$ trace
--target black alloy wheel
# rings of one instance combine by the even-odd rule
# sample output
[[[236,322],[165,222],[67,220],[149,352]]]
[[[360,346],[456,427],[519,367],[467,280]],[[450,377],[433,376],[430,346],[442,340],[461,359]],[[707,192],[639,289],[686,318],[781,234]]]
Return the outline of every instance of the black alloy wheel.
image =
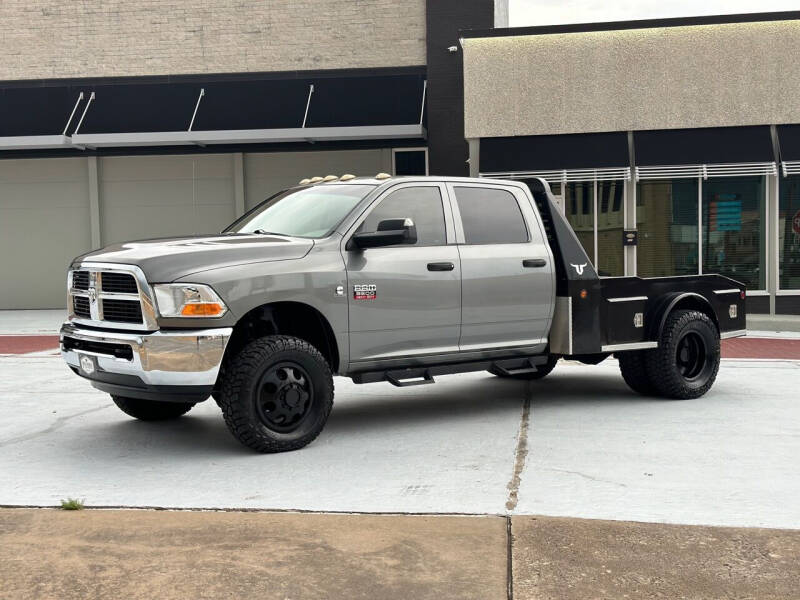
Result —
[[[289,451],[301,448],[313,441],[323,429],[333,405],[334,387],[331,369],[319,351],[306,341],[289,336],[271,335],[251,341],[226,363],[221,379],[219,391],[215,393],[230,431],[242,444],[257,451],[267,453]]]
[[[704,340],[698,333],[690,331],[684,334],[680,339],[677,345],[676,360],[676,366],[679,372],[685,380],[690,381],[694,380],[702,373],[707,362],[707,349]]]
[[[292,362],[284,362],[270,367],[262,376],[258,385],[260,389],[255,397],[257,413],[262,423],[273,431],[284,433],[294,431],[309,414],[312,407],[314,395],[313,385],[307,372],[299,364]]]

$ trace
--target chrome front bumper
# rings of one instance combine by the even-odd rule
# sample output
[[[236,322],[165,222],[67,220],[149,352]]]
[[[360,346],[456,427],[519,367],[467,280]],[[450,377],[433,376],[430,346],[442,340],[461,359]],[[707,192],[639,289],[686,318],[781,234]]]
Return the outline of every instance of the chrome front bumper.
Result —
[[[233,330],[229,328],[177,331],[158,331],[150,333],[126,333],[89,330],[68,322],[61,327],[60,335],[62,355],[67,364],[76,369],[86,378],[100,380],[106,374],[137,377],[147,386],[213,386],[216,381],[225,350]],[[97,374],[88,374],[81,371],[80,358],[87,355],[95,358]],[[116,347],[127,346],[132,350],[129,358],[117,358],[110,349],[96,344],[111,344]],[[87,349],[65,347],[65,339],[68,346],[74,346],[74,340]]]

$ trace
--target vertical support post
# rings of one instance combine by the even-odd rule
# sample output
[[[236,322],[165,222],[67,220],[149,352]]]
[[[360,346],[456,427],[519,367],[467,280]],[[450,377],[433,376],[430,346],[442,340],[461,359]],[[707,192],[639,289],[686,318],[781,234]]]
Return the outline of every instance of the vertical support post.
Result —
[[[479,177],[480,157],[480,138],[467,138],[468,148],[469,177]]]
[[[593,183],[593,219],[594,263],[595,270],[599,273],[599,262],[598,249],[599,245],[598,240],[599,233],[598,228],[598,184],[596,172]]]
[[[100,225],[100,203],[99,186],[98,159],[95,155],[87,158],[88,164],[88,180],[89,202],[90,221],[91,243],[93,249],[101,248],[102,244]]]
[[[764,264],[766,268],[766,288],[769,294],[770,315],[776,315],[776,298],[779,287],[779,254],[780,250],[779,245],[778,217],[779,207],[779,186],[780,176],[777,174],[765,176],[766,194],[765,221],[766,219],[765,235],[766,239],[764,249],[766,253]]]
[[[704,177],[698,177],[698,274],[703,275],[703,225],[702,221],[703,193],[703,185]]]
[[[235,219],[241,217],[245,212],[245,194],[243,153],[234,153],[233,158],[234,202]]]
[[[633,131],[628,131],[629,164],[631,172],[630,179],[625,181],[624,198],[624,217],[625,229],[635,230],[638,229],[637,222],[636,208],[637,182],[638,178],[636,172],[634,138]],[[636,276],[638,271],[637,264],[638,246],[624,246],[623,250],[624,254],[624,267],[626,276]]]

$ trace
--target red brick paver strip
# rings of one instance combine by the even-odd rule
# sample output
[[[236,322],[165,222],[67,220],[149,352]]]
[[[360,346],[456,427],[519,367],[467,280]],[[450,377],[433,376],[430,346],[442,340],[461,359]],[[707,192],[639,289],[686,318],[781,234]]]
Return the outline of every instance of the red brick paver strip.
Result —
[[[775,359],[800,360],[800,340],[796,339],[750,338],[745,337],[723,340],[721,350],[723,358],[742,358]]]
[[[0,354],[22,354],[34,352],[38,352],[52,349],[54,350],[59,347],[59,337],[51,335],[0,335]]]

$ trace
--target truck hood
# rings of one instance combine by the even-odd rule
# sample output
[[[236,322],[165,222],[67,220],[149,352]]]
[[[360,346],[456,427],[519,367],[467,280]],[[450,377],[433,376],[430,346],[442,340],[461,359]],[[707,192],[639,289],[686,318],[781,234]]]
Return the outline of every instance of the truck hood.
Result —
[[[200,271],[243,264],[298,259],[304,257],[315,244],[311,239],[253,234],[229,235],[197,236],[174,238],[166,238],[129,242],[113,245],[77,257],[74,262],[92,262],[136,265],[142,269],[150,283],[166,283]]]

